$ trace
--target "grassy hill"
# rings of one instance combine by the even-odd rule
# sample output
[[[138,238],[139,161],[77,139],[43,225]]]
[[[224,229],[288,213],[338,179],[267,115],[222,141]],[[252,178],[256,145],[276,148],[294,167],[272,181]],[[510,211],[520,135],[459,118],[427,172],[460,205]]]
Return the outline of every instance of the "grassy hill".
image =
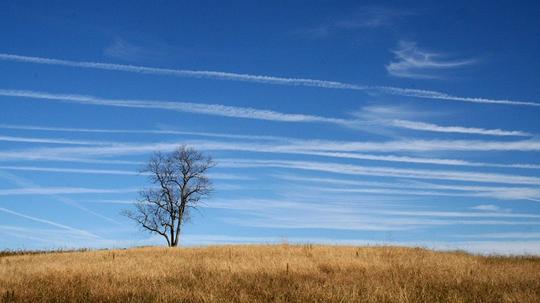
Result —
[[[390,247],[356,247],[282,244],[277,245],[215,246],[211,247],[170,249],[153,247],[122,250],[59,252],[40,254],[0,254],[0,298],[5,302],[258,302],[540,302],[540,257],[491,257],[475,256],[460,252],[437,252],[416,248]]]

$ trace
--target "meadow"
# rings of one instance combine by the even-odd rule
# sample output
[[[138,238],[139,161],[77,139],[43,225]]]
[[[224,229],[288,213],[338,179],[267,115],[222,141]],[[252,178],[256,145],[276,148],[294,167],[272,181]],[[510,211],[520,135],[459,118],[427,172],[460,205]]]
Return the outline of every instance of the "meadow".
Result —
[[[176,248],[146,247],[123,250],[107,250],[37,253],[0,253],[0,297],[3,302],[540,302],[540,257],[477,256],[461,252],[438,252],[420,248],[390,247],[365,247],[279,244],[281,245],[247,245]]]

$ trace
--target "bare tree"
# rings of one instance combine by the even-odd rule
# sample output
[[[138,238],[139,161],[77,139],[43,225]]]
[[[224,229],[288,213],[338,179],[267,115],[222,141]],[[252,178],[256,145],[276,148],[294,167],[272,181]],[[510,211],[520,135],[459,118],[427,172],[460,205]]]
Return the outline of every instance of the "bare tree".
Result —
[[[144,229],[152,233],[156,233],[164,237],[170,247],[176,247],[179,242],[179,238],[182,226],[189,218],[190,210],[197,208],[202,199],[209,195],[212,191],[212,185],[207,175],[207,171],[215,165],[214,161],[209,157],[194,149],[182,145],[171,153],[156,152],[141,172],[149,175],[149,181],[155,186],[141,191],[139,200],[135,204],[135,210],[124,210],[123,214],[137,223]]]

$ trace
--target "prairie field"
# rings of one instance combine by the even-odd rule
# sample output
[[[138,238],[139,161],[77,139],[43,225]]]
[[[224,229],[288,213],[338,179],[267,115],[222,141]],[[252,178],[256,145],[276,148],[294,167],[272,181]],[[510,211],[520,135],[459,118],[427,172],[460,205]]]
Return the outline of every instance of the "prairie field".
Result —
[[[0,297],[3,302],[540,302],[540,257],[477,256],[461,252],[439,252],[418,248],[392,247],[365,247],[280,244],[282,245],[255,245],[215,246],[191,248],[172,248],[150,247],[121,250],[107,250],[16,254],[6,253],[0,254]]]

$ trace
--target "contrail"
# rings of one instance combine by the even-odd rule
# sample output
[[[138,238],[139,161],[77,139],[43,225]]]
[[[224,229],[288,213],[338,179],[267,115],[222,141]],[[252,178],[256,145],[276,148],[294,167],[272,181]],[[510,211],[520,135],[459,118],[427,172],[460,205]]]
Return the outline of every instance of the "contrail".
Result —
[[[9,54],[0,53],[0,60],[40,64],[97,69],[159,75],[195,78],[202,78],[237,81],[262,83],[280,85],[305,86],[327,88],[344,89],[363,90],[369,87],[363,86],[332,81],[296,78],[290,78],[259,75],[244,74],[216,71],[193,70],[177,69],[160,68],[130,65],[105,63],[67,60]]]
[[[156,129],[152,130],[144,129],[107,129],[85,128],[48,127],[44,126],[22,125],[4,124],[0,124],[0,129],[28,130],[62,132],[99,133],[124,134],[149,134],[172,135],[183,135],[196,136],[211,137],[233,139],[265,140],[277,141],[285,140],[285,138],[276,136],[262,135],[234,134],[220,133],[204,132],[186,131],[170,129]]]
[[[33,143],[57,144],[76,145],[110,145],[110,142],[94,141],[72,140],[68,139],[46,138],[30,138],[24,137],[6,136],[0,135],[0,141],[14,142]]]
[[[396,162],[465,166],[535,169],[540,169],[540,165],[534,164],[504,164],[477,162],[455,159],[431,158],[389,155],[380,155],[341,151],[343,147],[350,143],[346,141],[335,142],[335,147],[322,150],[306,150],[301,147],[317,142],[318,148],[329,142],[302,140],[293,137],[273,136],[263,136],[240,134],[232,134],[167,130],[136,130],[114,129],[78,128],[52,127],[27,125],[18,125],[0,124],[0,129],[34,130],[41,131],[96,133],[178,134],[232,139],[239,139],[264,140],[273,142],[272,145],[246,144],[230,142],[219,145],[213,144],[220,142],[208,141],[197,141],[197,145],[203,148],[248,151],[257,152],[262,151],[274,153],[281,153],[300,154],[338,158],[342,158]],[[144,163],[137,161],[110,160],[78,158],[68,154],[63,154],[64,150],[55,156],[47,154],[51,149],[39,149],[29,154],[27,150],[0,152],[0,162],[12,160],[33,160],[37,159],[86,163],[95,163],[141,165]],[[528,134],[518,131],[505,131],[497,129],[492,130],[458,127],[443,127],[425,123],[411,124],[421,130],[423,126],[434,127],[433,131],[441,131],[462,132],[497,135],[523,135]],[[431,144],[435,149],[441,146],[453,147],[466,145],[470,148],[482,143],[478,141],[436,141]],[[506,141],[502,141],[490,148],[515,150],[511,147],[516,143]],[[100,150],[108,150],[108,146],[94,146],[91,150],[85,149],[85,154],[95,154]],[[154,147],[159,146],[166,149],[174,147],[174,143],[159,142],[150,144]],[[117,141],[113,149],[117,150],[122,145],[130,151],[134,151],[129,142],[121,143]],[[404,143],[411,148],[416,144],[428,145],[429,141],[408,141]],[[534,141],[520,141],[529,142],[530,146],[515,146],[517,150],[533,148]],[[380,151],[387,151],[382,144],[372,143],[377,145],[373,149]],[[407,120],[392,120],[397,122],[415,123]],[[148,149],[139,143],[142,152]],[[291,144],[290,149],[282,144]],[[3,165],[0,169],[8,169]],[[133,174],[132,170],[125,174]],[[399,144],[400,140],[393,143]],[[472,150],[479,150],[477,147]],[[425,130],[433,130],[429,128]]]
[[[348,175],[373,176],[402,178],[413,179],[424,179],[443,180],[509,184],[519,184],[540,185],[540,178],[531,176],[513,175],[494,173],[485,173],[454,171],[437,171],[422,169],[414,169],[365,166],[349,164],[342,164],[331,162],[298,161],[294,160],[256,160],[234,159],[221,159],[220,163],[220,167],[241,168],[266,167],[273,167],[289,169],[294,169],[332,173]]]
[[[1,207],[0,208],[0,212],[3,212],[27,219],[37,222],[43,223],[57,227],[84,235],[89,236],[93,238],[100,238],[100,237],[96,235],[84,230],[78,229],[65,225],[52,221],[40,218],[35,217],[17,212]]]
[[[126,193],[137,192],[138,190],[133,188],[125,189],[107,189],[95,188],[73,187],[32,187],[28,188],[0,189],[0,196],[30,195],[46,195],[69,194],[88,194],[119,193]],[[67,171],[63,171],[60,169],[56,169],[55,172],[76,172],[76,170]],[[91,171],[86,173],[93,173]],[[36,168],[35,171],[39,171]],[[49,170],[53,172],[53,169]]]
[[[482,167],[518,168],[525,169],[540,169],[540,165],[533,163],[488,163],[446,158],[430,158],[368,153],[369,152],[421,152],[444,151],[502,151],[506,152],[517,151],[540,151],[540,142],[532,140],[510,141],[443,140],[404,140],[381,142],[332,141],[316,140],[296,140],[291,138],[287,141],[268,144],[245,142],[230,142],[201,140],[167,141],[147,143],[132,143],[128,142],[105,146],[46,148],[40,148],[0,151],[0,162],[42,160],[87,163],[128,164],[142,165],[142,162],[107,159],[96,159],[87,157],[106,157],[144,154],[158,150],[171,151],[180,144],[194,145],[204,151],[239,151],[246,152],[319,156],[323,157],[377,161],[441,165]],[[108,170],[108,173],[120,174],[120,171]],[[287,140],[285,136],[283,140]]]
[[[430,90],[414,89],[402,88],[383,86],[378,86],[373,88],[384,93],[396,95],[428,99],[433,99],[451,101],[459,101],[473,103],[493,104],[508,105],[513,105],[534,106],[536,107],[540,106],[540,103],[535,102],[521,101],[501,99],[493,99],[477,97],[464,97],[451,95],[443,92],[434,91]]]
[[[214,71],[161,68],[131,65],[81,61],[77,61],[10,54],[0,53],[0,60],[50,65],[74,67],[147,74],[171,76],[191,78],[200,78],[222,80],[246,82],[293,86],[315,87],[331,89],[336,89],[381,92],[380,93],[418,98],[488,104],[514,105],[529,106],[540,106],[539,102],[520,101],[504,99],[496,99],[477,97],[468,97],[456,96],[443,92],[428,90],[403,88],[387,86],[370,86],[347,83],[335,81],[301,78],[293,78],[259,75]]]
[[[85,207],[70,199],[65,198],[54,193],[41,193],[49,196],[63,203],[77,208],[88,213],[118,225],[121,223],[113,219],[95,212]],[[0,170],[0,178],[4,178],[11,182],[16,184],[21,187],[27,187],[41,188],[32,182],[26,179]]]
[[[276,111],[244,107],[231,106],[216,104],[209,104],[185,102],[142,100],[116,99],[109,99],[85,95],[69,94],[56,94],[44,92],[21,90],[0,89],[0,96],[19,97],[53,101],[91,105],[136,108],[145,108],[167,110],[181,112],[193,113],[227,117],[270,121],[283,122],[325,123],[336,124],[342,126],[352,126],[358,121],[345,119],[302,114],[285,113]]]
[[[471,127],[455,126],[442,126],[430,123],[421,122],[405,120],[393,120],[389,122],[393,126],[407,129],[434,132],[453,133],[472,134],[481,135],[504,136],[532,136],[531,134],[526,132],[520,131],[511,131],[499,129],[488,129]]]

